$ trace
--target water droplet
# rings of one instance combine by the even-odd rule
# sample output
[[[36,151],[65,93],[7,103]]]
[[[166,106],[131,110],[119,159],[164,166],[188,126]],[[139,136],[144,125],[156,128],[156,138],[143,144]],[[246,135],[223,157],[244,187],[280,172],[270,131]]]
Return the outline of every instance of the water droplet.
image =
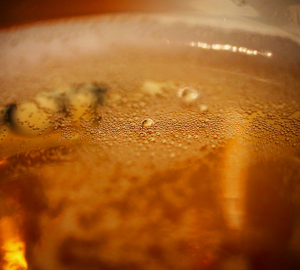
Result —
[[[178,93],[179,97],[181,97],[184,102],[189,103],[195,101],[198,97],[198,91],[196,89],[189,87],[185,87],[181,89],[180,89]]]
[[[143,120],[141,125],[143,126],[141,127],[150,127],[154,125],[154,121],[152,119],[148,118],[148,119]]]

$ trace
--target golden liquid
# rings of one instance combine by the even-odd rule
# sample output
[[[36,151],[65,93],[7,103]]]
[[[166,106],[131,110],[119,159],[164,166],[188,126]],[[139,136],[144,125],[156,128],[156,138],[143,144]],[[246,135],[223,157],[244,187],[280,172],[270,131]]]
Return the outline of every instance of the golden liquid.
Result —
[[[285,59],[278,56],[249,55],[237,52],[207,50],[177,45],[149,50],[128,48],[116,49],[112,55],[95,55],[66,60],[61,64],[51,59],[34,75],[41,81],[42,74],[47,74],[46,79],[51,86],[45,87],[41,92],[57,93],[58,99],[66,102],[56,111],[44,109],[37,101],[38,94],[32,94],[30,99],[17,102],[17,111],[1,124],[0,202],[1,206],[0,218],[2,249],[0,259],[3,269],[19,269],[8,267],[5,235],[12,232],[25,247],[24,255],[28,269],[50,270],[55,269],[213,269],[298,269],[300,261],[300,202],[299,198],[300,162],[299,152],[300,102],[298,70]],[[101,102],[91,101],[87,84],[94,83],[108,90],[101,92]],[[17,87],[23,79],[29,86],[35,83],[26,79],[29,71],[24,71],[11,85]],[[33,104],[39,104],[38,112],[29,117]],[[64,77],[64,84],[56,79]]]

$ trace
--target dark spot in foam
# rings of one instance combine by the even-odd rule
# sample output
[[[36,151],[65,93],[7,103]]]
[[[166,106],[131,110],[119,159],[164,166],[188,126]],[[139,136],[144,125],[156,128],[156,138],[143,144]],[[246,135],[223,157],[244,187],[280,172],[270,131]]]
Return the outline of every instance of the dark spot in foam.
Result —
[[[108,89],[107,85],[94,83],[95,89],[94,87],[93,92],[97,99],[97,104],[103,105],[105,100],[105,95]]]
[[[16,124],[14,120],[14,114],[17,108],[17,105],[15,104],[8,104],[10,105],[6,105],[4,118],[4,122],[9,125],[10,125],[11,128],[15,128],[16,126]]]

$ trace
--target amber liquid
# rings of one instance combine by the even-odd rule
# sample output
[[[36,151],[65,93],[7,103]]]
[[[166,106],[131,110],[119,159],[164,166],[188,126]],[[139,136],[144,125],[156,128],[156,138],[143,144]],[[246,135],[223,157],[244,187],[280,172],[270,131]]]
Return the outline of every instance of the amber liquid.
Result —
[[[43,270],[86,269],[240,269],[299,269],[300,261],[300,158],[299,154],[300,100],[297,64],[275,53],[270,56],[218,50],[176,44],[150,50],[126,48],[116,49],[113,55],[84,56],[62,62],[48,58],[43,68],[35,70],[35,77],[43,85],[42,74],[47,74],[45,80],[51,85],[40,92],[57,93],[55,102],[61,102],[56,111],[45,109],[43,103],[38,103],[37,94],[4,108],[0,133],[2,152],[0,167],[0,223],[1,265],[3,269],[39,269]],[[23,244],[24,255],[27,265],[8,262],[6,242],[10,233]],[[22,80],[31,85],[25,69],[18,78],[9,82],[17,87]],[[94,82],[94,87],[105,87],[105,91],[92,94],[86,84]],[[290,46],[298,46],[290,41],[284,41]]]

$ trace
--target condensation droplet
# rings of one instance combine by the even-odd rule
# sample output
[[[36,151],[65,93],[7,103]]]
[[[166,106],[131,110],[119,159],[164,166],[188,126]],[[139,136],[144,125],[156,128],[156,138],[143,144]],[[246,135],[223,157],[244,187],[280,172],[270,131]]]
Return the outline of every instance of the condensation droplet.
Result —
[[[141,124],[143,128],[144,127],[150,127],[154,125],[154,121],[152,119],[148,118],[148,119],[143,120]]]
[[[184,102],[189,103],[193,102],[194,101],[198,98],[198,91],[196,89],[189,87],[183,87],[185,88],[181,88],[178,93],[179,97],[181,97]]]

